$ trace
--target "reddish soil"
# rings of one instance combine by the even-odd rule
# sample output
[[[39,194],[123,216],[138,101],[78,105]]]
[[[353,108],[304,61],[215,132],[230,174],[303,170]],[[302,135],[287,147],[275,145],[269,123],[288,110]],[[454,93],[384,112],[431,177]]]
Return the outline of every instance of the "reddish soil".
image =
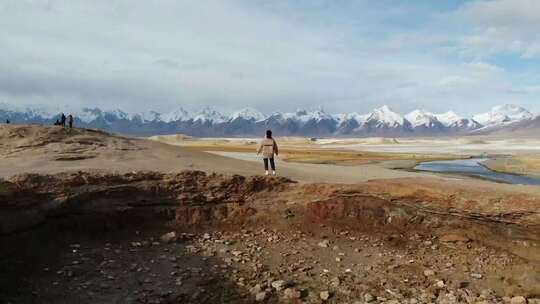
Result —
[[[366,302],[409,303],[505,302],[520,295],[534,301],[540,296],[540,221],[537,197],[488,192],[482,189],[434,187],[426,180],[401,180],[370,182],[354,185],[302,184],[283,178],[228,176],[192,171],[176,174],[137,172],[127,174],[67,173],[56,175],[20,175],[0,182],[0,206],[1,260],[0,299],[7,303],[253,303],[257,298],[264,303],[362,303]],[[159,239],[161,235],[174,230],[178,236],[167,242]]]

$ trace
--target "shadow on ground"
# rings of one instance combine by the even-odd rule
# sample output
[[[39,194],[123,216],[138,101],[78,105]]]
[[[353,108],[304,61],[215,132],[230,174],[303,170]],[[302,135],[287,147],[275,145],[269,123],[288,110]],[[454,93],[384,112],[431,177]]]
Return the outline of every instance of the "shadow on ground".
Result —
[[[75,217],[68,221],[60,219],[53,221],[31,230],[0,238],[1,251],[0,257],[0,298],[2,303],[247,303],[247,292],[226,278],[231,269],[215,258],[189,252],[189,238],[179,242],[167,243],[159,242],[159,236],[168,230],[164,224],[153,224],[146,218],[130,218],[128,222],[119,220],[79,218]]]

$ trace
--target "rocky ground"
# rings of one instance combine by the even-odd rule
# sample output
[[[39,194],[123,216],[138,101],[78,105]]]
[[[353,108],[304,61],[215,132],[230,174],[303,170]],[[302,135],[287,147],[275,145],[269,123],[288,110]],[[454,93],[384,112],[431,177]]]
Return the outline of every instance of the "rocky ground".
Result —
[[[161,233],[162,228],[143,231],[126,230],[109,233],[75,234],[71,232],[61,234],[63,238],[44,241],[37,251],[34,243],[39,236],[26,232],[27,247],[33,245],[34,252],[15,251],[3,257],[1,265],[3,274],[1,295],[6,303],[310,303],[540,303],[513,279],[519,278],[520,282],[533,284],[538,270],[526,261],[505,252],[484,246],[461,236],[449,236],[438,238],[423,234],[399,235],[383,235],[342,230],[321,225],[316,233],[302,229],[275,230],[269,227],[212,230],[208,232],[185,233],[177,232]]]
[[[538,253],[538,198],[432,186],[428,183],[413,184],[403,181],[373,182],[355,185],[301,184],[282,178],[228,176],[192,171],[178,173],[136,172],[128,174],[68,173],[53,176],[30,174],[16,176],[0,182],[0,274],[0,299],[6,303],[356,303],[538,303],[540,296],[540,261]]]

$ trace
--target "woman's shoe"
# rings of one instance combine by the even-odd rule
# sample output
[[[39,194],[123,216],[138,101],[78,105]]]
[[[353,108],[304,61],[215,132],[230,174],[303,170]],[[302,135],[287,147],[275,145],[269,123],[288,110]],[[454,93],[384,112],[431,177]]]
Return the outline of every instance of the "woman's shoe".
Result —
[[[265,172],[265,175],[269,175],[269,171],[267,169]]]
[[[276,171],[272,171],[272,175],[276,176],[274,175],[276,175]]]

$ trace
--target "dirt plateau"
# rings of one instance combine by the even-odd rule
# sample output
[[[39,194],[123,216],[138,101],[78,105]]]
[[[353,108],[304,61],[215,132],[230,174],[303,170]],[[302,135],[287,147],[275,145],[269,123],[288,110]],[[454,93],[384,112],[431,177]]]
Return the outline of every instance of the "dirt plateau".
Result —
[[[36,276],[35,270],[6,272],[21,278],[9,279],[12,288],[0,294],[14,302],[54,303],[42,285],[51,282],[53,291],[56,285],[65,301],[84,301],[71,295],[77,292],[100,298],[95,303],[113,303],[118,295],[138,303],[295,302],[355,303],[396,301],[401,302],[430,302],[449,293],[464,301],[504,302],[505,298],[520,295],[531,298],[540,296],[540,198],[530,195],[494,193],[488,189],[460,187],[443,181],[434,182],[424,178],[380,180],[351,185],[298,183],[286,178],[249,177],[209,174],[199,171],[184,171],[179,173],[137,172],[123,174],[76,172],[52,175],[22,174],[0,181],[0,232],[5,253],[4,259],[11,260],[27,248],[17,242],[19,237],[46,230],[39,238],[27,237],[42,254],[52,255],[43,244],[51,231],[80,236],[79,242],[65,244],[66,250],[55,248],[58,259],[50,265],[37,264],[39,274],[45,268],[47,280],[28,283],[26,275]],[[125,242],[100,244],[96,247],[111,249],[100,256],[119,251],[120,257],[102,259],[116,261],[143,248],[160,246],[159,253],[135,262],[135,272],[145,272],[145,262],[163,256],[178,268],[196,261],[180,263],[176,260],[203,256],[204,264],[215,258],[217,267],[206,273],[222,273],[214,269],[234,268],[219,284],[206,282],[201,293],[200,286],[163,287],[171,292],[157,292],[161,287],[143,288],[144,282],[123,292],[112,292],[120,274],[81,279],[80,285],[69,285],[73,280],[74,268],[86,275],[80,263],[91,264],[92,257],[76,258],[92,248],[92,241],[82,245],[83,236],[94,233],[112,235],[121,230],[129,232]],[[185,274],[194,285],[198,274],[165,270],[177,280]],[[234,295],[223,296],[225,281],[230,281],[236,291]],[[100,293],[83,285],[87,281],[93,282]],[[161,233],[173,232],[171,239],[160,240]],[[289,266],[302,261],[302,265],[291,270]],[[106,269],[107,265],[100,264],[91,269]],[[423,300],[420,290],[427,293],[428,300]],[[459,290],[465,290],[468,295],[460,295]],[[172,252],[188,252],[179,256]],[[110,283],[94,283],[100,279]],[[317,261],[308,260],[317,255]],[[208,255],[202,253],[214,250]]]

